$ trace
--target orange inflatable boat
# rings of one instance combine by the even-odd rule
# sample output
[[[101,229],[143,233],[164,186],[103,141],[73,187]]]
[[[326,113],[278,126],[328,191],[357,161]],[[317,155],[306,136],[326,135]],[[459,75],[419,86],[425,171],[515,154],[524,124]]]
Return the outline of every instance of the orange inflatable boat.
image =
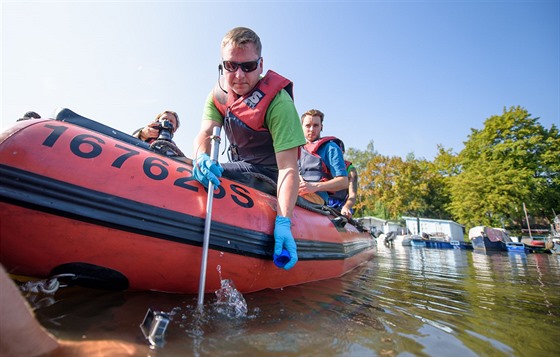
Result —
[[[173,158],[154,152],[149,145],[129,135],[79,115],[67,109],[62,109],[51,119],[34,119],[18,122],[0,135],[0,261],[9,273],[41,278],[62,274],[79,284],[112,289],[148,290],[182,293],[198,292],[207,198],[207,191],[192,177],[192,166]],[[278,288],[341,276],[373,257],[375,242],[370,233],[354,221],[346,222],[337,212],[321,207],[303,204],[295,207],[292,222],[292,231],[298,247],[299,262],[289,271],[275,267],[272,258],[274,241],[273,232],[277,201],[273,191],[264,180],[260,186],[231,180],[224,177],[219,189],[214,193],[205,289],[207,293],[219,289],[221,279],[231,279],[240,292],[250,292],[268,288]]]

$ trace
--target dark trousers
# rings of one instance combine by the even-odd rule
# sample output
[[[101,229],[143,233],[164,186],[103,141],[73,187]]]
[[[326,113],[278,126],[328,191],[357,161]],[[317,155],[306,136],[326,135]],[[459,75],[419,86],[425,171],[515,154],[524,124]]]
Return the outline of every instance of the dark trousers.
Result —
[[[230,179],[234,180],[268,193],[276,195],[276,188],[278,177],[278,170],[277,166],[260,165],[239,161],[237,162],[229,162],[220,164],[224,169],[223,176]]]

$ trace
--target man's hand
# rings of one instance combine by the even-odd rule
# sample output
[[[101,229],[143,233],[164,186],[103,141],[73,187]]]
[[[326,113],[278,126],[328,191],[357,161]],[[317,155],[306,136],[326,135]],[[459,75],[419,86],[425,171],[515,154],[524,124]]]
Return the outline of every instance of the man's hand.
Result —
[[[352,210],[345,205],[341,208],[341,214],[345,216],[349,219],[353,218],[352,217]]]
[[[275,223],[274,235],[275,239],[274,254],[279,255],[282,253],[283,248],[287,250],[290,256],[290,260],[282,269],[289,270],[294,266],[298,260],[297,253],[297,247],[294,239],[291,232],[291,220],[287,217],[277,216]]]
[[[214,188],[218,188],[220,184],[219,177],[221,177],[223,172],[223,167],[219,163],[215,162],[210,158],[208,154],[204,153],[199,154],[193,166],[193,175],[197,181],[198,181],[202,184],[207,188],[210,181],[214,184]]]
[[[159,122],[157,121],[153,121],[155,122],[152,122],[147,125],[140,131],[139,136],[140,139],[146,141],[152,139],[157,139],[159,135]]]
[[[314,182],[307,182],[300,177],[299,185],[298,190],[298,195],[303,195],[316,192],[318,191],[318,183]]]

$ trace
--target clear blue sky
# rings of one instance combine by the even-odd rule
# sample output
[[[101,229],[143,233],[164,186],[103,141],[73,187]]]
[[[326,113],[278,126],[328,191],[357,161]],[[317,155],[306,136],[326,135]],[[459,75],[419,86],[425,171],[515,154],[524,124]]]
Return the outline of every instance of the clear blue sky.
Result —
[[[293,80],[298,113],[315,107],[326,114],[324,135],[335,135],[344,140],[347,146],[362,150],[373,140],[376,151],[384,155],[405,157],[409,152],[432,161],[438,144],[460,152],[471,128],[482,129],[485,118],[501,114],[504,107],[522,105],[548,129],[553,123],[560,127],[560,5],[558,0],[528,1],[257,1],[236,2],[222,1],[2,1],[1,128],[9,127],[28,110],[38,111],[43,117],[51,116],[57,107],[67,107],[82,115],[127,132],[144,125],[165,108],[177,111],[183,124],[174,139],[190,157],[195,133],[199,130],[204,99],[217,79],[221,37],[236,25],[250,27],[261,36],[265,69],[271,69]]]

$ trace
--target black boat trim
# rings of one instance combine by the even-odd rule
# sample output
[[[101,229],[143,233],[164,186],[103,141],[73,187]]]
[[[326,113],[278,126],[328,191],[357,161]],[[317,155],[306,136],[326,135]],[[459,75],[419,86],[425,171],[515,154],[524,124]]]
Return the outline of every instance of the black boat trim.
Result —
[[[138,147],[153,151],[150,148],[150,144],[128,134],[91,119],[82,116],[66,108],[60,108],[55,115],[56,120],[62,121],[76,125],[86,129],[94,131]]]
[[[0,164],[0,200],[15,205],[84,222],[151,237],[196,246],[202,246],[204,227],[204,218],[197,217],[88,189],[23,170]],[[210,236],[210,249],[269,260],[272,256],[274,240],[273,236],[256,231],[233,226],[213,221]],[[367,240],[345,243],[337,243],[297,240],[299,260],[335,260],[346,259],[372,247],[372,243]]]

